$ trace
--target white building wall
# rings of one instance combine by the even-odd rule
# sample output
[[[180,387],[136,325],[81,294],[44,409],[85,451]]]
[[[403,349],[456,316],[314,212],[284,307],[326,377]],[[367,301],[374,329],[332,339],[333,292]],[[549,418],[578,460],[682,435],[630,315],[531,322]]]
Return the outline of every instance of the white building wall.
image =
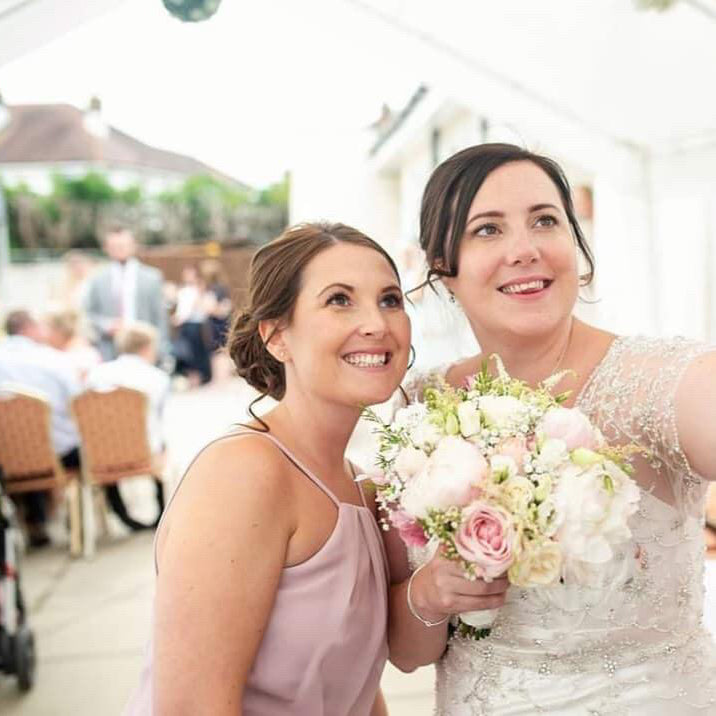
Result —
[[[684,150],[654,158],[651,164],[651,189],[655,207],[654,212],[653,231],[658,250],[653,285],[654,293],[659,296],[659,332],[667,335],[677,333],[700,339],[715,340],[716,333],[716,145]]]

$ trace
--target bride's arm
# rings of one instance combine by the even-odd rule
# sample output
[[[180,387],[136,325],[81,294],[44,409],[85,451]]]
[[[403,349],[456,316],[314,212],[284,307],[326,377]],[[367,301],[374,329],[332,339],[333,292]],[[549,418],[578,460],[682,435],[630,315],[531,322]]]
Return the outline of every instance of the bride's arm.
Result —
[[[465,579],[459,566],[437,554],[410,580],[411,573],[405,546],[395,530],[384,534],[391,576],[388,637],[391,661],[400,671],[409,672],[421,666],[432,663],[441,657],[446,647],[448,626],[446,616],[462,612],[497,608],[503,604],[507,587],[507,579],[500,579],[487,583],[480,579],[473,581]],[[426,626],[417,616],[428,622],[445,622],[432,626]],[[415,614],[411,611],[408,601],[408,587],[410,587],[410,603]]]
[[[682,449],[694,471],[706,479],[716,480],[716,450],[713,445],[716,440],[716,351],[706,353],[695,359],[686,371],[677,390],[675,404],[678,436]]]

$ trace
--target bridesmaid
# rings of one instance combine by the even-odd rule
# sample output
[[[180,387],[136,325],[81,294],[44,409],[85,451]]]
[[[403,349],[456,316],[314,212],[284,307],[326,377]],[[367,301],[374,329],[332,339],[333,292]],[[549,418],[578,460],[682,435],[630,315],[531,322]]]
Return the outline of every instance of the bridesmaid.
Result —
[[[355,229],[339,224],[308,224],[290,229],[257,252],[251,264],[248,306],[235,316],[227,346],[241,376],[261,394],[279,401],[270,412],[234,433],[216,440],[200,453],[184,477],[158,529],[156,541],[157,584],[153,646],[140,689],[126,711],[130,714],[237,716],[381,716],[387,713],[378,685],[387,655],[387,567],[373,500],[363,492],[343,454],[363,406],[387,401],[405,374],[410,344],[410,329],[395,263],[379,245]]]

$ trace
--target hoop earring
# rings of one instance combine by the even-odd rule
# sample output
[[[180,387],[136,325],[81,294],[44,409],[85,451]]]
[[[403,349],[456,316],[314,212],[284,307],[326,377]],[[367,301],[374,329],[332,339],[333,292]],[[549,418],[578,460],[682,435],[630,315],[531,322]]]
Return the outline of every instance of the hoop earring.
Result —
[[[410,370],[413,366],[415,364],[416,356],[416,351],[413,345],[411,343],[410,348],[410,356],[406,370]]]

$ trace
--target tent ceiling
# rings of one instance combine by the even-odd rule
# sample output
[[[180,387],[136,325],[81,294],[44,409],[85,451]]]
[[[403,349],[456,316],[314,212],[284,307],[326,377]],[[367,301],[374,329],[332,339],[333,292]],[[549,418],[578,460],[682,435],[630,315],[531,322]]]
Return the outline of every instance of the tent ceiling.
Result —
[[[479,106],[482,83],[503,86],[527,114],[531,107],[540,107],[595,132],[633,144],[666,150],[686,143],[716,142],[716,0],[681,1],[665,12],[638,10],[632,0],[554,0],[502,0],[494,2],[467,0],[343,0],[375,25],[389,26],[411,51],[404,61],[415,63],[427,76],[449,78],[452,72],[460,76],[460,93]],[[504,108],[488,106],[495,94],[486,93],[485,114],[504,112]],[[393,54],[400,57],[400,46]]]
[[[125,0],[0,0],[0,67],[62,35],[82,23],[104,13]]]

